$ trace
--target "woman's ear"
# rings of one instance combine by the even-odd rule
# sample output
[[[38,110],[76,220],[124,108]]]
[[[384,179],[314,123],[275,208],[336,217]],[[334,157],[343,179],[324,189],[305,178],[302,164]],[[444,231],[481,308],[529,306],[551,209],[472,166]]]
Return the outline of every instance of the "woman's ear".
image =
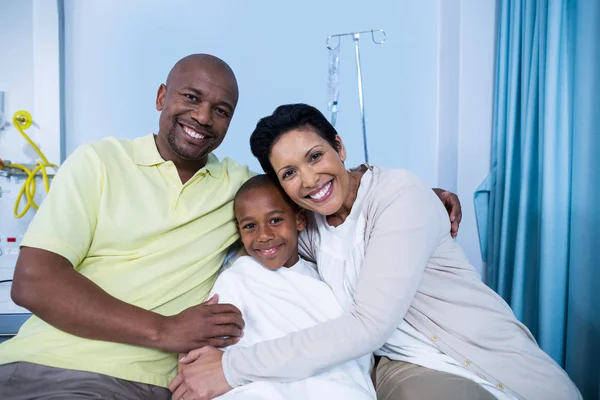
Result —
[[[345,162],[346,158],[346,152],[345,147],[341,138],[339,135],[338,136],[337,134],[335,139],[338,144],[339,147],[335,150],[337,151],[342,162]]]
[[[301,209],[297,212],[296,217],[296,223],[297,229],[299,232],[305,229],[307,221],[306,215],[306,211],[303,209]]]

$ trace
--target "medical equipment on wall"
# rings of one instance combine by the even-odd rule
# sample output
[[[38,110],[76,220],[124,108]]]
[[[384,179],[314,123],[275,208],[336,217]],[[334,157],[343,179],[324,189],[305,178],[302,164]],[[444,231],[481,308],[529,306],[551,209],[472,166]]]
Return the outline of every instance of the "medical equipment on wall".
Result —
[[[362,130],[364,153],[365,162],[369,162],[367,141],[366,124],[364,104],[362,76],[361,69],[359,45],[360,35],[370,33],[372,40],[375,44],[383,44],[386,40],[386,34],[384,30],[379,29],[377,30],[372,30],[330,35],[326,41],[326,46],[329,50],[329,64],[328,87],[328,109],[331,113],[331,122],[335,127],[339,102],[339,75],[340,53],[340,47],[341,37],[348,36],[352,36],[354,44],[358,86],[359,102],[361,112]],[[332,39],[338,39],[334,46]],[[379,34],[380,40],[376,39],[376,33]]]
[[[58,168],[55,164],[49,162],[44,154],[25,132],[32,125],[33,121],[30,113],[26,111],[22,110],[15,113],[12,120],[13,124],[22,136],[35,151],[40,158],[33,166],[29,166],[0,159],[0,173],[4,176],[10,176],[20,172],[25,174],[26,179],[22,187],[17,196],[14,206],[13,213],[16,218],[22,218],[28,212],[30,208],[37,210],[38,206],[34,199],[36,191],[36,176],[41,175],[44,185],[46,193],[49,191],[49,174],[46,168]],[[19,210],[24,197],[25,203],[22,210]]]
[[[340,47],[338,46],[332,49],[329,49],[329,62],[328,85],[328,109],[331,114],[331,123],[335,128],[337,116],[337,107],[339,99],[339,73],[340,51]]]
[[[57,166],[49,161],[40,148],[33,141],[26,132],[33,124],[33,119],[29,112],[21,110],[13,115],[12,124],[17,130],[0,129],[4,135],[18,132],[38,156],[34,164],[12,162],[6,159],[0,159],[0,317],[0,342],[3,335],[13,332],[5,326],[8,322],[11,327],[21,325],[13,322],[28,315],[29,311],[13,303],[10,297],[11,284],[17,259],[19,255],[19,247],[23,236],[45,194],[38,190],[39,183],[43,183],[46,193],[49,189],[51,178],[54,174]],[[4,128],[11,125],[0,121],[0,126]]]

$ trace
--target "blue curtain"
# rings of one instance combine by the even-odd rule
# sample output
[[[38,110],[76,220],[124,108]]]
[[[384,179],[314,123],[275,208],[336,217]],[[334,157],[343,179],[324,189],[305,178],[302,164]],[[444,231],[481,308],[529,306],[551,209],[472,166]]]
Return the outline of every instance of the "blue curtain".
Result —
[[[500,0],[492,150],[492,171],[475,195],[476,212],[483,254],[487,262],[486,283],[509,302],[515,313],[533,332],[542,348],[565,368],[586,399],[597,399],[600,395],[600,64],[600,0]]]

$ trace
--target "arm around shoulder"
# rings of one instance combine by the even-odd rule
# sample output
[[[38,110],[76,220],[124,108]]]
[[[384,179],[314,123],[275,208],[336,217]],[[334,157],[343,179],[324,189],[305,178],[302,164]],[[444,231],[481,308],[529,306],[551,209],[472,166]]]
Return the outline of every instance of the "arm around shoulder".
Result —
[[[351,308],[341,317],[283,337],[244,348],[233,348],[223,359],[223,367],[226,378],[231,386],[238,386],[252,381],[268,379],[284,381],[299,379],[313,375],[332,366],[372,352],[380,348],[399,325],[407,311],[418,288],[426,265],[440,237],[439,203],[432,192],[411,175],[401,176],[403,184],[393,181],[380,183],[381,191],[373,190],[378,195],[366,206],[369,230],[365,235],[368,239],[365,256]]]

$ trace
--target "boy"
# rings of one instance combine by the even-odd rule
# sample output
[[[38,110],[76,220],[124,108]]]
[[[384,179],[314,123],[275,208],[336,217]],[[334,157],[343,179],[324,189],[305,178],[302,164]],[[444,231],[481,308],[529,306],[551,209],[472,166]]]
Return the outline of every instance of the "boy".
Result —
[[[238,344],[242,346],[276,338],[339,316],[344,312],[330,288],[320,279],[315,267],[298,256],[298,235],[305,227],[306,222],[304,214],[287,196],[282,190],[265,175],[258,175],[247,181],[238,191],[234,200],[234,212],[243,245],[248,255],[241,257],[219,276],[210,295],[218,294],[220,302],[235,304],[241,311],[246,323],[244,335]],[[236,388],[218,399],[254,398],[267,400],[290,399],[333,399],[374,400],[376,396],[370,376],[371,354],[338,366],[306,379],[287,383],[256,382]]]

